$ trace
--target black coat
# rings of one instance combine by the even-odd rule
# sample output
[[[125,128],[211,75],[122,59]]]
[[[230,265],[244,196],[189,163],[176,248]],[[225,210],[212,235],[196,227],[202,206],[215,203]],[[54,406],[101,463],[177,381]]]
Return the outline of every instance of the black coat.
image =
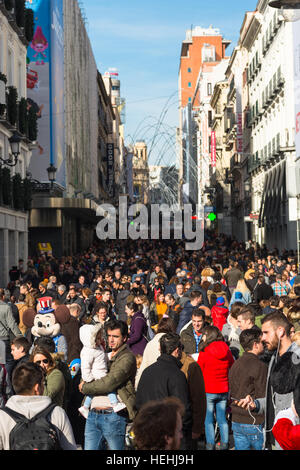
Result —
[[[139,382],[136,394],[136,408],[138,410],[146,403],[152,400],[158,400],[172,396],[179,398],[185,407],[185,414],[183,418],[183,431],[187,432],[191,430],[192,424],[192,414],[187,381],[185,375],[181,370],[182,364],[178,359],[171,355],[161,354],[155,363],[145,369],[142,374]]]
[[[127,322],[127,315],[125,311],[126,303],[127,303],[127,299],[130,294],[130,290],[122,290],[117,294],[116,299],[115,308],[118,319]]]
[[[273,290],[271,286],[265,283],[261,284],[258,284],[254,291],[253,295],[255,304],[256,303],[258,303],[262,300],[267,300],[274,295]]]

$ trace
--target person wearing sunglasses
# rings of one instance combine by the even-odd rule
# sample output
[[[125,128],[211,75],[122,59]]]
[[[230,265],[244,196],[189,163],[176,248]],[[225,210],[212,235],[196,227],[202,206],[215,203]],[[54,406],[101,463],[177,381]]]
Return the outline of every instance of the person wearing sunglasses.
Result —
[[[37,364],[42,367],[45,373],[45,383],[43,395],[45,396],[49,396],[52,400],[55,403],[59,406],[63,407],[64,403],[65,384],[65,380],[63,375],[52,356],[45,348],[39,346],[35,346],[32,352],[30,357],[30,361]]]

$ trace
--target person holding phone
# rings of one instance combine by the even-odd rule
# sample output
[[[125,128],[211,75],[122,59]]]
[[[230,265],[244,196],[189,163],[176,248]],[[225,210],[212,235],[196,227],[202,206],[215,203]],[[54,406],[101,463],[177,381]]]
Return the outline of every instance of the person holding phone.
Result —
[[[229,372],[229,383],[231,399],[232,423],[232,428],[235,446],[235,450],[262,450],[264,442],[263,423],[265,418],[261,415],[256,417],[256,422],[253,426],[253,419],[247,409],[242,408],[234,404],[242,397],[249,395],[255,399],[265,396],[266,385],[268,368],[266,364],[261,361],[258,356],[263,352],[262,333],[259,329],[246,329],[241,332],[240,337],[240,343],[245,352],[232,366]]]

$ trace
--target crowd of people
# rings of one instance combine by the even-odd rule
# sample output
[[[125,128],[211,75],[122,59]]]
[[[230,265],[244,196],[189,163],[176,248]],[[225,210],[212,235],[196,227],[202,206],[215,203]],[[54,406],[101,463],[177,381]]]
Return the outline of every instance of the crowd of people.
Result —
[[[57,448],[69,450],[122,450],[126,449],[147,450],[227,450],[300,449],[300,279],[295,254],[290,251],[279,252],[251,242],[241,243],[224,235],[207,233],[202,250],[186,251],[181,240],[116,240],[96,243],[83,253],[58,259],[50,254],[42,254],[29,260],[25,267],[22,260],[10,270],[10,283],[0,290],[0,449]],[[21,433],[23,420],[32,424],[32,432]],[[49,441],[49,425],[52,437]]]

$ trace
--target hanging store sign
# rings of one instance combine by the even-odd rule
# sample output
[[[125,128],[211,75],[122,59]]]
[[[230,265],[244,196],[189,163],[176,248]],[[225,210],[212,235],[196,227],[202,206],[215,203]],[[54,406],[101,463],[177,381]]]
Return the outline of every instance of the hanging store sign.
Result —
[[[107,146],[106,158],[107,160],[107,178],[106,183],[109,196],[109,197],[113,198],[115,193],[115,189],[114,187],[115,183],[114,178],[114,144],[112,143],[108,143]]]
[[[237,153],[243,153],[243,125],[242,102],[242,77],[241,72],[240,74],[238,69],[236,76],[235,75],[236,95],[236,114],[237,132],[236,147]]]
[[[216,136],[215,131],[212,131],[211,134],[211,165],[212,167],[216,167]]]

